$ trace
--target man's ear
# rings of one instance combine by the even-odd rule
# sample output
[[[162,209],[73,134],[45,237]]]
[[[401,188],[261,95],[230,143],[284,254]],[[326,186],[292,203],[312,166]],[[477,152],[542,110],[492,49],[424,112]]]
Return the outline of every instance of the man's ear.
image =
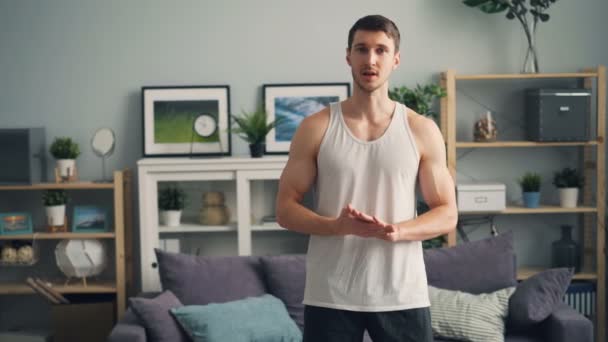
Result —
[[[397,68],[400,64],[400,52],[396,52],[395,56],[394,57],[394,63],[393,70],[397,69]]]
[[[347,47],[346,50],[346,60],[349,66],[353,66],[351,65],[350,56],[350,48]]]

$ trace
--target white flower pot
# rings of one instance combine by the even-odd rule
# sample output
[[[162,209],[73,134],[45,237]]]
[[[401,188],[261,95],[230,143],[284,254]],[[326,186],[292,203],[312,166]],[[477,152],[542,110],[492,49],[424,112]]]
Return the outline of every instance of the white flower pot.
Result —
[[[560,206],[566,208],[573,208],[577,207],[578,197],[578,188],[561,188],[559,189],[560,197]]]
[[[65,203],[64,205],[48,206],[45,207],[47,220],[47,224],[50,226],[60,226],[64,225],[65,215],[65,207],[66,209]]]
[[[58,159],[57,161],[56,159],[56,164],[59,171],[60,176],[63,177],[68,177],[74,175],[75,165],[75,159]]]
[[[180,225],[181,213],[183,212],[180,210],[167,210],[165,211],[161,211],[160,214],[160,221],[161,225],[172,227],[176,227]]]

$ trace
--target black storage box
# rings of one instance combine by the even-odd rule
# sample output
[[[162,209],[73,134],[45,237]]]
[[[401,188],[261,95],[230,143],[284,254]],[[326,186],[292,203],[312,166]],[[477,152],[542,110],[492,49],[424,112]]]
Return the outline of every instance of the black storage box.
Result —
[[[46,179],[46,152],[45,143],[46,141],[44,128],[17,128],[13,129],[0,129],[0,184],[30,184],[44,182]]]
[[[527,89],[525,93],[526,127],[526,135],[528,140],[543,142],[547,142],[588,141],[590,137],[590,101],[591,91],[586,89]]]

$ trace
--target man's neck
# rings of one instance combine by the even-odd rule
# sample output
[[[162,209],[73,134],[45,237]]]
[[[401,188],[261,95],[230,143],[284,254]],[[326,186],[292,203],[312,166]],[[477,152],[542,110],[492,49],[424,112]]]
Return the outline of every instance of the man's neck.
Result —
[[[393,113],[395,105],[395,103],[389,98],[387,89],[384,86],[370,93],[360,89],[355,86],[354,88],[353,95],[347,100],[348,115],[354,117],[360,118],[364,117],[371,121],[375,121]]]

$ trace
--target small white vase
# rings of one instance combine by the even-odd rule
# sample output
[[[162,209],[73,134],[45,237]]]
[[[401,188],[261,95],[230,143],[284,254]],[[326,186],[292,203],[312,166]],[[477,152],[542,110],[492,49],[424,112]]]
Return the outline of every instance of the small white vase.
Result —
[[[559,189],[560,197],[560,206],[566,208],[573,208],[577,207],[578,197],[578,191],[579,189],[575,187],[576,188],[561,188]]]
[[[65,211],[66,207],[65,204],[63,205],[47,206],[45,207],[47,220],[47,224],[50,226],[60,226],[64,225],[65,215]]]
[[[65,177],[66,178],[70,176],[74,175],[75,165],[75,159],[58,159],[57,161],[56,159],[57,168],[59,169],[59,173],[61,177]]]
[[[180,225],[181,213],[183,212],[180,210],[168,210],[164,211],[160,211],[160,217],[161,225],[172,227],[176,227]]]

